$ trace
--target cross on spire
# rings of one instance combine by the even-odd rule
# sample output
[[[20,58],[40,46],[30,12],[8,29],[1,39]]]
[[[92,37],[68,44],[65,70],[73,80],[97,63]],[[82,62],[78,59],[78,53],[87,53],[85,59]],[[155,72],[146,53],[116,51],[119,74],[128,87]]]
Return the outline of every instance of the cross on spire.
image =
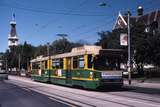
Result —
[[[15,13],[13,13],[12,16],[12,21],[15,21]]]

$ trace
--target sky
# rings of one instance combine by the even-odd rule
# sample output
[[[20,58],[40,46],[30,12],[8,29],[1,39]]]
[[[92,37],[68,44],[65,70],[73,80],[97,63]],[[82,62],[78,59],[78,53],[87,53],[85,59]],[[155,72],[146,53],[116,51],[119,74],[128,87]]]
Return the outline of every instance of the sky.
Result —
[[[31,44],[35,46],[46,44],[47,42],[51,42],[50,43],[59,38],[56,34],[67,34],[70,41],[75,42],[81,40],[87,41],[91,44],[95,42],[99,39],[97,32],[104,31],[111,31],[118,15],[119,11],[125,13],[129,9],[134,17],[135,17],[137,8],[140,4],[144,9],[144,13],[146,13],[159,9],[160,0],[0,0],[0,52],[5,52],[8,47],[8,35],[10,31],[10,26],[9,22],[10,22],[12,18],[12,14],[15,13],[15,19],[17,24],[16,26],[17,32],[19,39],[19,43],[23,44],[25,40],[26,41]],[[100,6],[101,3],[106,3],[106,6]]]

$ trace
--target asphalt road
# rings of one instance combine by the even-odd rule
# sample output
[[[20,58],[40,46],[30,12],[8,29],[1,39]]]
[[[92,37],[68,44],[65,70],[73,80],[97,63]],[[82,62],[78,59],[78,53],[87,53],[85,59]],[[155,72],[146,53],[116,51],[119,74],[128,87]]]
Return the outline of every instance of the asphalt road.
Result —
[[[145,89],[147,88],[137,87],[132,87],[126,86],[120,89],[99,90],[99,91],[88,90],[62,86],[37,82],[35,82],[28,78],[19,77],[13,76],[9,76],[9,80],[5,81],[5,82],[0,84],[0,104],[2,104],[2,107],[51,107],[49,106],[56,107],[71,106],[96,107],[160,107],[160,89],[155,89],[152,87]]]
[[[69,106],[62,103],[55,101],[53,100],[55,99],[51,99],[45,95],[29,90],[26,90],[21,87],[15,85],[10,83],[6,83],[5,81],[0,81],[0,107],[67,107]]]

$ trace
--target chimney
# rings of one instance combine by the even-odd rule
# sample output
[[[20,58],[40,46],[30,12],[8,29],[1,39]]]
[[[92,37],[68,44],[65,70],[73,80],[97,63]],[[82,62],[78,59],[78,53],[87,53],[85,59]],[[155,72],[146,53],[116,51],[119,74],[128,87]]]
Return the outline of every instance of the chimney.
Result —
[[[138,6],[137,13],[138,17],[139,16],[143,15],[143,7],[142,6]]]

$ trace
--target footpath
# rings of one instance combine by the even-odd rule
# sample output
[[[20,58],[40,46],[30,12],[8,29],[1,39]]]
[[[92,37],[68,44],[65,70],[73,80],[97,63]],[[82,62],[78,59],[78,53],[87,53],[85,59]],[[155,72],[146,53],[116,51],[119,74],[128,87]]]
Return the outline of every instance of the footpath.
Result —
[[[128,84],[128,80],[126,79],[124,79],[124,86],[133,87],[137,88],[136,87],[142,88],[155,89],[159,89],[160,91],[160,78],[148,78],[150,79],[146,78],[148,79],[132,79],[132,81],[131,85]]]

